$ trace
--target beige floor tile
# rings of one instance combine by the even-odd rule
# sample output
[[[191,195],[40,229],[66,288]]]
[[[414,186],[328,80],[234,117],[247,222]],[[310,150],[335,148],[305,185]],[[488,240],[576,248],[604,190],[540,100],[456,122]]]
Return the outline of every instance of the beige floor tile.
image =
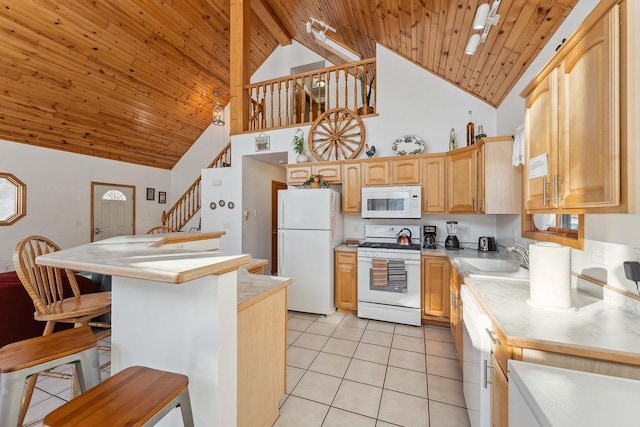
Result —
[[[453,343],[445,342],[441,341],[427,340],[425,341],[426,353],[428,354],[457,360],[458,358],[457,352]]]
[[[302,333],[302,332],[294,330],[288,329],[287,332],[287,345],[292,345],[295,341]]]
[[[372,344],[383,346],[390,347],[393,339],[394,335],[390,333],[376,331],[374,330],[365,330],[361,340],[362,342]]]
[[[359,341],[363,335],[364,329],[351,327],[342,325],[339,325],[332,336],[336,338],[345,339],[353,341]]]
[[[374,418],[366,417],[352,412],[346,411],[333,407],[331,407],[323,424],[322,427],[375,427],[376,421]]]
[[[351,358],[328,353],[320,352],[309,368],[309,370],[342,378],[345,374],[351,360]]]
[[[357,359],[352,359],[345,375],[345,379],[372,385],[378,387],[382,387],[385,381],[386,365]]]
[[[55,396],[50,397],[34,405],[29,407],[25,419],[25,425],[30,425],[36,423],[40,421],[48,414],[62,405],[67,402],[65,400]]]
[[[321,427],[324,419],[328,411],[329,406],[316,402],[294,396],[289,396],[280,410],[280,414],[273,427]]]
[[[316,322],[323,323],[327,323],[336,325],[340,324],[346,315],[342,313],[335,312],[330,315],[326,316],[320,315],[316,320]]]
[[[64,379],[41,375],[38,379],[36,387],[54,396],[59,394],[63,392],[64,390],[71,389],[71,379]]]
[[[470,422],[468,416],[467,409],[431,400],[429,401],[430,427],[470,427]]]
[[[348,357],[352,357],[354,353],[358,343],[354,341],[345,340],[331,337],[327,342],[321,351],[328,353],[336,354]]]
[[[405,350],[395,349],[391,349],[389,360],[389,365],[421,372],[426,372],[427,370],[425,360],[425,355],[420,353],[413,352]]]
[[[376,418],[382,393],[382,388],[345,380],[341,384],[332,406],[349,411],[358,413],[366,416]]]
[[[395,323],[386,322],[382,321],[374,320],[369,320],[369,321],[366,327],[367,330],[372,330],[380,332],[393,333],[395,329]]]
[[[396,392],[389,390],[384,390],[383,392],[378,419],[395,424],[408,427],[429,427],[429,411],[427,399]]]
[[[340,385],[342,380],[336,377],[310,371],[307,371],[290,394],[296,396],[322,403],[327,405],[331,404]]]
[[[446,327],[430,326],[424,326],[425,338],[428,340],[433,340],[449,342],[453,342],[453,339],[450,328]]]
[[[320,317],[321,316],[317,314],[309,313],[297,312],[294,316],[294,318],[307,320],[314,321]]]
[[[311,364],[317,355],[318,351],[292,346],[287,349],[287,365],[292,366],[303,369],[307,369]]]
[[[302,369],[291,366],[286,366],[286,376],[287,374],[286,383],[287,381],[286,393],[290,393],[298,383],[306,371]]]
[[[346,315],[342,321],[341,326],[355,327],[358,328],[365,329],[369,321],[368,319],[364,319],[351,315]]]
[[[402,325],[400,324],[395,326],[395,334],[409,336],[417,338],[424,338],[424,330],[422,326]]]
[[[302,319],[294,317],[288,320],[287,324],[287,328],[289,329],[303,332],[304,331],[312,324],[311,320]]]
[[[453,379],[462,380],[462,370],[458,360],[442,357],[437,356],[427,355],[427,365],[429,374],[437,375]]]
[[[300,336],[293,344],[293,346],[316,350],[320,351],[325,344],[329,337],[322,335],[312,334],[307,332],[303,332]]]
[[[391,349],[389,347],[381,346],[360,342],[353,357],[357,359],[364,360],[377,363],[387,364],[389,357],[389,353]]]
[[[389,423],[379,420],[377,420],[376,425],[376,427],[395,427],[399,426],[397,424],[393,424]]]
[[[337,324],[323,323],[319,321],[316,321],[308,327],[306,331],[307,332],[321,335],[330,336],[333,334],[337,327]]]
[[[286,401],[289,396],[289,394],[284,394],[280,400],[279,402],[279,406],[277,407],[281,408]]]
[[[464,398],[462,381],[452,379],[428,374],[428,387],[429,399],[462,407],[466,407]]]
[[[289,319],[295,316],[296,312],[290,311],[288,311],[287,316],[288,320]]]
[[[384,383],[384,388],[425,398],[427,397],[427,374],[406,369],[389,366],[387,372]]]
[[[421,353],[425,353],[425,343],[424,339],[399,335],[394,334],[392,343],[391,347],[403,350],[416,352]]]

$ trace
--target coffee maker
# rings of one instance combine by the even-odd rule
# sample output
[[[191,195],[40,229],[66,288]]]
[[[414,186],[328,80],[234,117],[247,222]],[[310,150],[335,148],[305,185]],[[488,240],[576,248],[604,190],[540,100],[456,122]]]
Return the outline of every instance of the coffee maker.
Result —
[[[457,227],[458,221],[447,221],[446,226],[448,235],[445,241],[445,249],[450,250],[455,250],[459,249],[459,242],[457,236]]]
[[[423,228],[423,248],[428,249],[436,249],[436,226],[424,225]]]

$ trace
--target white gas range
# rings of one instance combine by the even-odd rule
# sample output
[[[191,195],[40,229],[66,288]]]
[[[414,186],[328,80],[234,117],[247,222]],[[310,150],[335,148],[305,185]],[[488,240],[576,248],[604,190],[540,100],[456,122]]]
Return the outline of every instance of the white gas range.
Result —
[[[365,242],[358,247],[358,317],[381,320],[419,326],[421,322],[420,307],[420,226],[365,225]],[[410,236],[410,243],[405,239],[405,244],[397,243],[399,235]]]

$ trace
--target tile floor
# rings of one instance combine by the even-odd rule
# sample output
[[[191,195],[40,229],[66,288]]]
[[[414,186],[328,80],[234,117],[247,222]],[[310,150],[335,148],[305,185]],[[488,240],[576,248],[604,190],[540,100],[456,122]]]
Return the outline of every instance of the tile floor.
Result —
[[[337,313],[327,316],[290,312],[288,321],[287,380],[287,393],[281,401],[280,415],[274,427],[317,427],[402,426],[460,427],[470,426],[462,390],[461,371],[449,329],[431,326],[417,327],[364,319]],[[44,416],[68,400],[71,394],[70,381],[40,376],[25,422],[27,427],[39,427]],[[100,351],[101,364],[108,359],[111,353]],[[111,374],[107,368],[103,373],[103,379]]]
[[[288,321],[287,394],[281,402],[280,416],[274,427],[389,426],[464,427],[469,425],[462,389],[461,371],[449,329],[431,326],[417,327],[364,319],[337,313],[327,316],[290,312]]]

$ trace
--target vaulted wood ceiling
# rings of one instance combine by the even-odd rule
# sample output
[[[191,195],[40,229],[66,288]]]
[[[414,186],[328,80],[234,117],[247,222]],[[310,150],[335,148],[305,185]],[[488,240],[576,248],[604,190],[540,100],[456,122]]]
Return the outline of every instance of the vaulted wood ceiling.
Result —
[[[226,104],[229,98],[229,56],[230,0],[4,0],[0,12],[0,139],[168,169],[172,168],[210,123],[215,89],[219,90],[221,103]],[[375,56],[375,44],[379,43],[497,107],[578,0],[502,0],[498,12],[502,18],[473,56],[464,55],[464,49],[471,32],[471,24],[480,0],[252,0],[252,14],[250,70],[255,71],[279,44],[287,44],[292,38],[336,64],[344,61],[315,42],[306,32],[304,23],[312,16],[336,28],[338,33],[327,33],[331,38],[368,58]]]

